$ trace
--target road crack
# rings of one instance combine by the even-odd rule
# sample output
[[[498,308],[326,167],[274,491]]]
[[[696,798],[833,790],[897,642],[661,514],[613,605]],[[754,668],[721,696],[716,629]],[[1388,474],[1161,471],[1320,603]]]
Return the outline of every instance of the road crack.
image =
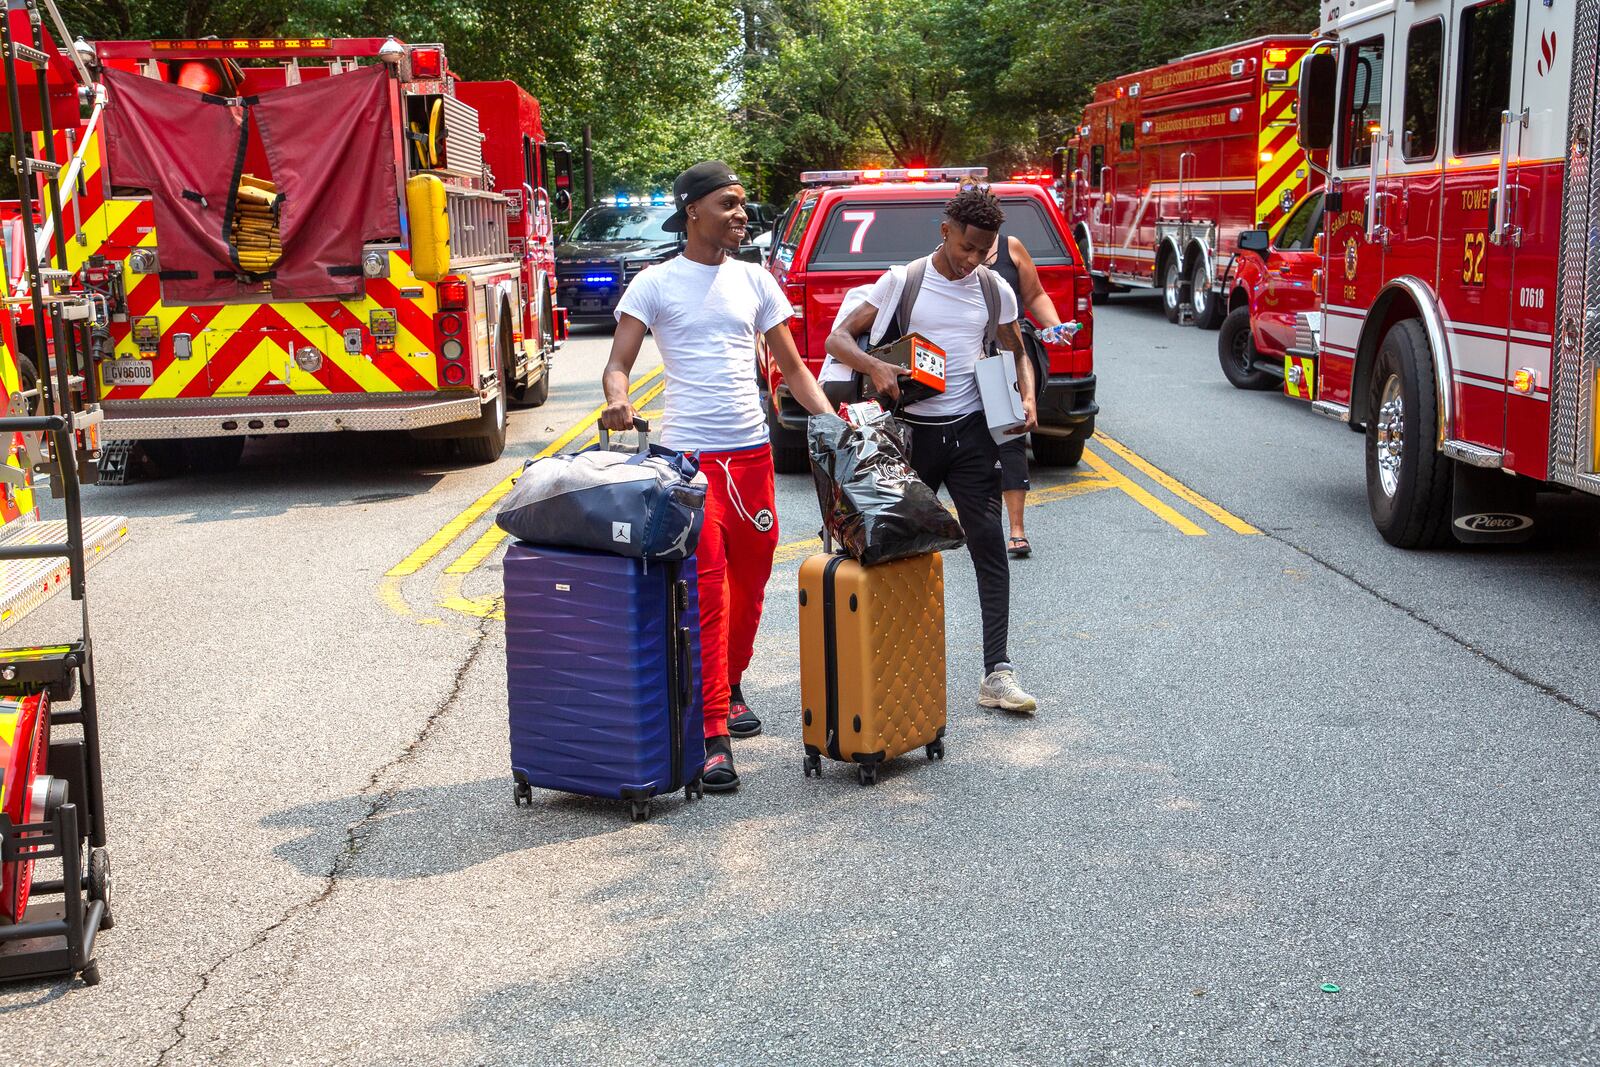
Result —
[[[414,760],[459,699],[466,678],[485,648],[493,620],[484,617],[477,625],[475,635],[447,690],[406,746],[396,755],[372,771],[357,797],[368,799],[362,814],[346,827],[344,846],[323,876],[319,892],[292,905],[242,947],[218,957],[199,977],[199,984],[178,1010],[172,1041],[159,1051],[154,1067],[165,1067],[188,1039],[189,1013],[209,988],[221,967],[243,958],[265,945],[280,928],[313,912],[330,899],[367,844],[376,821],[389,809],[399,792],[398,786],[384,786],[386,781]]]
[[[1268,536],[1330,572],[1337,575],[1382,603],[1400,612],[1506,675],[1569,708],[1600,723],[1600,710],[1517,667],[1469,639],[1452,631],[1442,624],[1386,594],[1354,574],[1318,556],[1310,550],[1278,534],[1268,532]]]

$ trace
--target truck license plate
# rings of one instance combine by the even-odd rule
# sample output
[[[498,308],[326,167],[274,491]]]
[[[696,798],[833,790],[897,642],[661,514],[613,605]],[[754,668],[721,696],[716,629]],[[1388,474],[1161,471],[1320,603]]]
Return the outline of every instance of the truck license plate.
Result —
[[[154,383],[154,369],[152,361],[131,359],[120,359],[104,364],[104,377],[109,386],[148,386]]]

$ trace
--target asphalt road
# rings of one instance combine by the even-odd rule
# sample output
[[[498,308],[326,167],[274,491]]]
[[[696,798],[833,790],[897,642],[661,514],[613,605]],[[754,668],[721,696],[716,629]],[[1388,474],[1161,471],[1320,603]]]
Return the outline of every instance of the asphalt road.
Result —
[[[531,809],[511,804],[496,540],[486,537],[497,484],[593,411],[606,338],[584,334],[565,348],[551,402],[513,415],[513,443],[501,464],[478,469],[419,459],[401,440],[352,438],[253,443],[239,472],[90,491],[89,508],[129,515],[130,541],[93,573],[92,594],[104,697],[117,926],[101,938],[102,985],[34,984],[0,989],[0,1034],[32,1064],[491,1063],[1580,1063],[1600,1060],[1592,987],[1600,941],[1592,898],[1600,873],[1600,678],[1590,665],[1600,641],[1600,509],[1584,499],[1550,498],[1540,536],[1526,548],[1409,554],[1385,546],[1367,520],[1358,437],[1279,396],[1236,392],[1220,377],[1213,334],[1169,326],[1151,301],[1128,297],[1096,311],[1103,431],[1081,472],[1037,472],[1028,529],[1037,555],[1014,567],[1013,658],[1043,707],[1035,720],[976,709],[980,638],[971,566],[961,552],[947,558],[951,710],[947,761],[898,760],[871,790],[834,765],[817,781],[800,774],[795,580],[818,519],[807,480],[780,479],[784,542],[747,691],[769,729],[736,749],[744,786],[736,796],[660,803],[651,822],[633,825],[620,805],[540,793]],[[70,604],[54,603],[19,635],[44,639],[72,626]]]

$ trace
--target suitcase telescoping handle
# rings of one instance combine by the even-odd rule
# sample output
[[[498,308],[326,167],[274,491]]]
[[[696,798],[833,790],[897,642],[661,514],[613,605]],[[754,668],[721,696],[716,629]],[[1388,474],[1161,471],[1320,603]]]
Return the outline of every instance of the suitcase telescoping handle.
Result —
[[[633,427],[639,436],[636,452],[642,454],[648,452],[650,427],[649,422],[641,417],[635,416],[633,420]],[[605,426],[601,425],[598,428],[598,437],[600,448],[610,450],[610,434]]]
[[[678,630],[678,639],[676,652],[679,664],[680,700],[685,708],[693,702],[692,669],[690,654],[692,638],[690,627],[680,626]],[[689,589],[687,580],[680,579],[673,583],[672,595],[674,599],[674,620],[680,619],[687,614],[689,606]]]

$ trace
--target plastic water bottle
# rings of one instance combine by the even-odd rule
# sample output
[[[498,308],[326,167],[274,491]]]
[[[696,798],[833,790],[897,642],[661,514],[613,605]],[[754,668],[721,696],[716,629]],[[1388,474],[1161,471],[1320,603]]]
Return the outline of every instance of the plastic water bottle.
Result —
[[[1038,330],[1037,335],[1042,342],[1048,344],[1068,344],[1071,340],[1083,327],[1082,323],[1075,320]]]

